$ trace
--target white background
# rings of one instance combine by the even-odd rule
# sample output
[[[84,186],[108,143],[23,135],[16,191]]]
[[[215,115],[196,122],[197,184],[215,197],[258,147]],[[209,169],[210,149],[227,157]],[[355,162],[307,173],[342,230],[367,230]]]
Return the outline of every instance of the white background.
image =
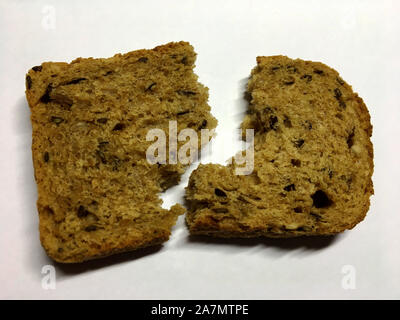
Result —
[[[0,284],[0,298],[48,299],[83,298],[174,299],[313,299],[400,298],[400,160],[400,116],[399,1],[154,1],[27,1],[4,1],[0,2]],[[40,246],[35,202],[37,197],[31,158],[31,130],[28,107],[24,95],[25,74],[28,69],[45,61],[70,61],[77,57],[107,57],[119,53],[180,40],[190,41],[198,54],[196,71],[202,83],[209,87],[212,112],[219,120],[218,135],[213,145],[212,161],[222,163],[240,147],[232,138],[241,121],[245,104],[242,98],[244,85],[257,56],[283,54],[293,58],[321,61],[338,70],[360,95],[369,107],[374,128],[373,139],[375,155],[374,195],[367,218],[354,229],[333,238],[225,241],[190,239],[182,216],[174,229],[170,240],[159,250],[150,249],[78,265],[56,265],[56,290],[44,290],[41,286],[43,265],[54,265]],[[165,207],[181,201],[189,173],[186,173],[180,185],[162,195]],[[347,265],[355,272],[355,288],[345,290],[342,285]],[[48,16],[55,12],[55,20]]]

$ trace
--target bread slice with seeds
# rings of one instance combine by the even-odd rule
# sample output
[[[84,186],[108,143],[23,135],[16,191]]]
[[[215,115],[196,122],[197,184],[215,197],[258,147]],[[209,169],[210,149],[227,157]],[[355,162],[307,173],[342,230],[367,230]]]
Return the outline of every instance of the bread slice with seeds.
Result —
[[[292,59],[283,56],[257,57],[257,65],[253,70],[247,86],[249,105],[248,113],[242,124],[243,129],[254,129],[254,169],[250,175],[235,175],[235,164],[226,166],[212,164],[199,166],[191,175],[186,191],[189,208],[186,218],[190,233],[222,237],[290,237],[306,235],[331,235],[350,229],[363,220],[368,210],[373,189],[371,177],[373,172],[373,149],[370,139],[372,132],[369,113],[363,101],[339,75],[336,71],[321,63]]]
[[[216,120],[211,116],[208,101],[208,89],[198,82],[193,70],[196,56],[191,45],[185,42],[177,42],[157,47],[152,50],[140,50],[106,59],[79,58],[69,63],[46,62],[29,70],[26,79],[26,95],[30,107],[33,131],[32,152],[38,191],[37,205],[39,213],[41,243],[50,257],[59,262],[67,263],[78,262],[142,247],[159,244],[167,240],[178,216],[184,212],[184,208],[177,204],[169,210],[161,208],[160,192],[178,182],[186,167],[180,164],[161,164],[150,164],[146,159],[146,149],[155,142],[146,140],[147,132],[153,128],[162,129],[168,138],[169,121],[176,120],[178,133],[183,128],[192,128],[198,132],[202,129],[216,127]]]

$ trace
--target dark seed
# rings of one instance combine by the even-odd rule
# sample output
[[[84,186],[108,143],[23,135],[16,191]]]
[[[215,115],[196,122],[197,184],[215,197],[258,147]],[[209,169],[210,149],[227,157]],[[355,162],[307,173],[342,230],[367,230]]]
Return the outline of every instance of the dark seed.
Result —
[[[270,129],[275,130],[276,130],[278,126],[277,127],[278,118],[275,116],[270,116],[269,119],[269,125]]]
[[[49,103],[51,100],[50,94],[53,88],[52,89],[52,84],[49,84],[46,89],[45,93],[43,95],[40,99],[41,102],[44,103]]]
[[[294,212],[298,213],[302,213],[303,210],[302,207],[296,207],[295,209],[294,207]]]
[[[64,122],[64,119],[60,117],[52,116],[51,118],[51,122],[55,123],[57,126],[63,122]]]
[[[100,150],[96,150],[96,154],[100,159],[103,164],[106,164],[107,162],[106,158],[103,151]]]
[[[82,81],[87,80],[86,78],[76,78],[78,79],[74,79],[64,84],[67,85],[77,84]]]
[[[33,70],[36,72],[40,72],[42,70],[42,66],[36,66],[32,67],[32,71]]]
[[[291,159],[291,164],[296,167],[300,167],[301,165],[301,161],[297,159]]]
[[[290,128],[292,127],[292,124],[290,120],[286,115],[283,122],[285,126],[285,127]]]
[[[139,62],[146,63],[148,62],[148,58],[146,57],[142,57],[138,59]]]
[[[354,137],[355,133],[354,132],[354,127],[352,131],[349,135],[346,141],[349,149],[350,148],[353,146],[354,142]]]
[[[316,68],[313,72],[320,75],[324,74],[324,71],[317,69]]]
[[[77,212],[77,216],[80,218],[86,217],[91,213],[87,210],[86,210],[84,206],[80,205],[78,208]]]
[[[43,209],[45,213],[46,213],[50,215],[54,215],[54,210],[49,206],[45,206]]]
[[[342,95],[341,91],[339,90],[341,89],[335,88],[334,91],[336,100],[337,99],[339,99]]]
[[[309,130],[313,129],[312,128],[312,123],[308,120],[306,120],[305,123],[306,128]]]
[[[46,164],[49,160],[49,153],[47,152],[45,152],[43,158],[44,162],[46,162]]]
[[[281,68],[280,66],[274,66],[270,69],[273,71],[275,71]]]
[[[348,178],[347,176],[346,182],[349,188],[350,188],[350,186],[353,180],[353,178],[354,177],[350,176]]]
[[[98,121],[97,122],[102,124],[106,124],[108,120],[107,118],[100,118],[96,120]]]
[[[335,88],[334,91],[334,96],[339,103],[340,107],[345,108],[346,108],[346,104],[343,100],[342,93],[340,90],[341,89]]]
[[[222,190],[218,188],[215,188],[215,195],[219,196],[220,197],[227,197],[227,194]]]
[[[99,147],[103,147],[109,144],[109,142],[107,141],[102,141],[100,142],[99,143]]]
[[[98,230],[96,229],[98,228],[94,225],[91,225],[87,227],[86,226],[85,231],[90,232]]]
[[[28,74],[26,77],[26,87],[28,90],[31,89],[32,85],[32,80],[30,76]]]
[[[148,86],[145,90],[146,92],[151,91],[152,91],[154,86],[156,86],[156,83],[154,82]]]
[[[305,141],[302,139],[298,139],[300,140],[297,140],[293,142],[294,144],[297,148],[301,148]]]
[[[320,221],[322,218],[322,216],[316,213],[310,212],[310,215],[314,217],[317,221]]]
[[[190,110],[185,110],[187,111],[178,112],[177,114],[178,116],[186,114],[190,112]]]
[[[185,65],[189,64],[188,63],[188,60],[186,56],[182,58],[180,62]]]
[[[295,191],[296,189],[295,190],[295,186],[294,184],[290,184],[290,185],[284,187],[284,190],[289,192],[290,191]]]
[[[125,127],[125,125],[121,123],[117,123],[112,130],[113,131],[120,131],[124,129]]]
[[[312,75],[306,74],[302,76],[301,79],[305,79],[307,82],[311,82],[312,80]]]
[[[311,197],[313,200],[313,206],[317,208],[324,208],[329,206],[333,203],[332,202],[328,197],[324,191],[320,190],[316,191]]]
[[[291,85],[295,83],[295,78],[291,76],[288,77],[284,79],[284,84],[287,85]]]
[[[104,75],[105,76],[107,76],[113,73],[113,71],[109,70],[111,71],[107,71]]]
[[[187,90],[179,90],[176,92],[180,95],[190,96],[191,95],[196,95],[196,92]]]
[[[207,124],[207,120],[203,120],[201,124],[198,128],[198,130],[200,130],[206,128]]]
[[[292,73],[296,73],[297,72],[297,68],[293,66],[289,65],[286,67],[288,71]]]
[[[118,171],[120,164],[121,166],[121,161],[117,156],[113,156],[111,157],[112,169],[114,171]]]
[[[335,116],[336,117],[341,120],[343,120],[343,115],[339,113],[335,114]]]
[[[247,203],[251,204],[250,203],[246,198],[245,198],[241,195],[240,194],[237,198],[237,200]]]
[[[330,169],[328,169],[328,173],[330,180],[333,176],[333,171]]]

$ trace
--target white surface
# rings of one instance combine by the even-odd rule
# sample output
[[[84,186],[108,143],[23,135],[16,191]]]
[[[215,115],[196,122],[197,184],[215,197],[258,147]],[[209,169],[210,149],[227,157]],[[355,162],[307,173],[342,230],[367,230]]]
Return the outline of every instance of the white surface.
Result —
[[[0,3],[0,191],[0,298],[57,298],[204,299],[335,298],[400,298],[400,172],[399,168],[400,146],[400,116],[399,1],[114,1],[4,1]],[[373,177],[375,190],[370,210],[364,222],[332,240],[252,240],[229,243],[222,241],[199,242],[190,240],[182,217],[174,229],[171,239],[157,252],[150,250],[74,266],[56,266],[56,290],[44,290],[41,285],[43,265],[54,264],[46,256],[39,242],[36,194],[30,150],[31,132],[28,107],[24,95],[25,72],[31,67],[45,61],[69,61],[80,56],[108,57],[115,53],[147,48],[177,40],[190,40],[198,54],[196,71],[201,81],[209,87],[212,112],[220,122],[211,160],[222,163],[234,153],[231,138],[240,122],[244,104],[242,99],[243,87],[257,56],[281,54],[324,62],[337,70],[363,98],[369,108],[374,128],[375,172]],[[166,208],[176,201],[182,202],[183,189],[187,182],[189,171],[180,185],[163,194]],[[342,289],[342,267],[352,265],[356,273],[355,289]],[[53,7],[56,15],[55,26],[48,17]]]

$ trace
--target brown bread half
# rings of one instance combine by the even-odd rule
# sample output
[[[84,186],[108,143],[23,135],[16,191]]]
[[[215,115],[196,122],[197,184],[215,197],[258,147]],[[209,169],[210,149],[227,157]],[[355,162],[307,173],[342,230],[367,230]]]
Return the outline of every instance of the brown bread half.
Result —
[[[252,71],[247,88],[249,107],[248,114],[243,121],[242,129],[255,129],[254,170],[250,175],[235,175],[235,165],[224,166],[215,164],[201,165],[192,174],[185,194],[190,208],[186,218],[190,233],[222,237],[290,237],[306,235],[331,235],[350,229],[363,220],[368,210],[373,189],[371,177],[373,172],[373,148],[370,138],[372,131],[369,113],[363,101],[339,75],[336,71],[322,63],[291,59],[285,56],[257,57],[257,65]]]
[[[161,208],[160,192],[177,182],[186,167],[181,164],[150,164],[146,159],[146,150],[153,142],[146,141],[147,132],[153,128],[162,129],[168,135],[169,121],[177,120],[178,131],[190,127],[198,132],[202,129],[216,127],[216,120],[211,116],[208,101],[208,89],[198,82],[193,70],[196,56],[191,45],[185,42],[171,43],[148,50],[140,50],[106,59],[77,59],[70,63],[47,62],[32,68],[26,76],[26,96],[30,107],[33,131],[32,152],[38,191],[37,205],[40,219],[40,240],[48,255],[57,261],[66,263],[77,262],[157,244],[168,240],[171,228],[185,208],[177,204],[169,210]]]

